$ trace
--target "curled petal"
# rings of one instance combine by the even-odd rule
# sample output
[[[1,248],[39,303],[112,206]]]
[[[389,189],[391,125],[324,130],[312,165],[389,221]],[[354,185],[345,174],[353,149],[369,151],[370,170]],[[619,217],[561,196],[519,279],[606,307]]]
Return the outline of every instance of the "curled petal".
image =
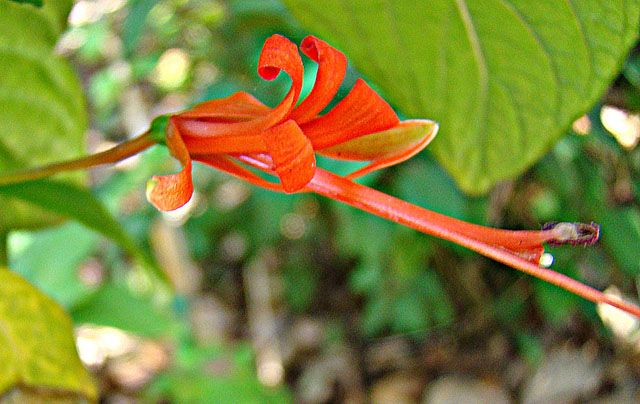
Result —
[[[290,118],[294,120],[299,124],[306,123],[312,119],[329,104],[338,90],[345,76],[347,64],[347,60],[344,54],[323,41],[313,36],[307,36],[302,42],[300,46],[302,52],[318,64],[318,69],[315,82],[311,92],[292,112]]]
[[[408,120],[400,122],[397,126],[387,130],[366,135],[323,149],[320,153],[327,156],[338,159],[362,161],[373,161],[369,164],[351,174],[347,178],[355,178],[380,169],[403,162],[423,150],[434,138],[438,130],[438,123],[428,120]]]
[[[185,112],[181,114],[176,124],[185,140],[189,137],[218,137],[231,135],[236,136],[254,135],[283,121],[291,111],[298,99],[302,87],[303,65],[295,44],[280,35],[274,35],[265,41],[258,65],[258,72],[263,79],[272,80],[283,70],[291,77],[292,81],[291,89],[279,105],[270,110],[264,110],[261,103],[245,93],[238,93],[219,102],[214,101],[195,108],[195,112]],[[217,115],[212,119],[206,118],[206,112],[222,105],[226,111],[231,112],[231,117],[248,117],[249,120],[235,122],[231,119],[225,119],[223,114]],[[217,153],[211,149],[210,154]],[[211,143],[212,147],[217,140]],[[198,150],[203,152],[207,150]]]
[[[225,98],[206,101],[196,105],[189,110],[178,114],[178,117],[185,119],[197,119],[209,122],[239,122],[251,120],[267,114],[270,109],[250,94],[241,91]]]
[[[288,114],[298,100],[302,88],[303,72],[303,66],[302,61],[295,44],[281,35],[275,34],[266,40],[261,53],[258,65],[258,73],[264,80],[272,80],[276,78],[282,69],[290,76],[292,83],[290,91],[286,98],[292,97],[292,102],[289,108],[286,112]]]
[[[296,122],[292,120],[288,121],[269,129],[262,134],[264,140],[267,146],[268,153],[273,161],[273,169],[280,179],[284,191],[288,193],[296,192],[302,190],[314,176],[316,164],[313,149],[311,144]]]
[[[155,176],[148,182],[146,194],[149,201],[158,209],[162,211],[168,211],[177,209],[187,203],[193,194],[193,186],[191,174],[192,164],[188,151],[177,129],[173,123],[174,118],[171,118],[167,129],[166,143],[172,155],[182,163],[182,169],[179,173],[162,176]]]
[[[390,129],[399,123],[399,119],[388,103],[384,100],[362,80],[358,79],[350,93],[326,114],[300,126],[311,141],[315,149],[319,150],[339,144],[356,138],[365,135]]]

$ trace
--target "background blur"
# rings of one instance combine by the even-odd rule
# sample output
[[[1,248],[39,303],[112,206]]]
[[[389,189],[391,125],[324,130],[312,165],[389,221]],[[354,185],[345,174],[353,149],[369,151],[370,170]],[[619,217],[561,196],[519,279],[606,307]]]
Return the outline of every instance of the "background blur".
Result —
[[[157,402],[276,402],[459,402],[460,397],[487,402],[525,401],[637,402],[640,398],[640,337],[634,320],[606,310],[463,249],[313,195],[277,195],[198,165],[194,171],[196,194],[186,208],[162,215],[144,200],[144,183],[153,173],[174,171],[177,165],[160,146],[115,167],[90,171],[92,187],[141,245],[151,250],[177,287],[176,295],[154,284],[120,248],[73,222],[35,232],[16,232],[11,235],[11,267],[51,295],[70,312],[77,326],[77,345],[82,360],[98,377],[105,403],[127,403],[142,399]],[[57,50],[72,60],[86,90],[91,120],[87,151],[101,150],[145,130],[154,116],[181,110],[194,103],[245,90],[272,106],[288,91],[288,79],[262,82],[255,71],[262,42],[271,34],[280,33],[299,43],[306,34],[278,0],[209,1],[189,0],[83,0],[76,3],[69,17],[70,26]],[[594,247],[551,249],[555,269],[603,290],[614,284],[634,298],[640,266],[640,152],[636,147],[640,134],[640,57],[634,51],[602,101],[583,117],[543,159],[517,180],[502,182],[486,197],[467,198],[427,151],[409,161],[366,178],[366,183],[403,199],[464,220],[507,228],[538,228],[547,221],[595,221],[603,225],[603,241]],[[359,74],[352,66],[337,98],[346,94]],[[306,92],[314,81],[315,65],[306,60]]]

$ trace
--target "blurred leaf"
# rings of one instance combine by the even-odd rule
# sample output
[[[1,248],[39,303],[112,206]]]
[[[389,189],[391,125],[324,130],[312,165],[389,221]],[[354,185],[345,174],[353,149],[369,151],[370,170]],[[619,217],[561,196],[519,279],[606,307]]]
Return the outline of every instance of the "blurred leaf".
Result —
[[[78,54],[83,61],[90,64],[99,63],[104,58],[105,48],[109,42],[110,32],[108,24],[103,20],[99,20],[91,24],[86,24],[73,29],[76,33],[80,33],[86,39],[78,50]],[[100,107],[97,104],[96,109]]]
[[[573,294],[548,283],[536,280],[534,283],[534,289],[537,303],[543,313],[546,320],[553,324],[560,324],[569,318],[570,314],[576,309],[579,298]]]
[[[625,77],[636,89],[640,89],[640,55],[635,54],[629,57],[630,58],[626,61],[623,73]]]
[[[303,254],[298,254],[293,258],[289,258],[283,269],[283,273],[284,291],[287,303],[290,305],[292,310],[297,313],[301,313],[308,309],[316,293],[318,285],[319,271],[312,267],[307,256],[300,256]]]
[[[397,179],[394,183],[399,198],[446,215],[466,220],[466,197],[457,188],[446,172],[431,159],[424,159],[416,158],[398,167]]]
[[[628,206],[612,206],[607,197],[608,191],[603,176],[598,167],[594,167],[587,162],[583,162],[581,166],[584,171],[584,185],[586,189],[585,201],[593,219],[601,225],[602,233],[601,240],[624,272],[631,276],[640,276],[640,249],[636,248],[640,243],[640,213],[636,208]]]
[[[550,222],[559,217],[562,217],[561,212],[561,203],[560,199],[556,193],[549,189],[545,189],[536,195],[535,194],[530,202],[531,212],[535,219],[540,223]]]
[[[94,105],[96,109],[110,111],[115,108],[119,99],[127,85],[118,74],[112,69],[107,68],[100,71],[92,76],[88,92],[92,105]]]
[[[295,203],[301,199],[302,195],[289,195],[281,194],[249,185],[251,190],[251,198],[239,210],[240,217],[251,220],[242,220],[241,225],[246,227],[246,232],[253,240],[257,244],[263,244],[273,242],[281,237],[281,220],[284,215],[293,211]]]
[[[237,16],[246,14],[265,15],[271,15],[278,16],[282,14],[283,10],[282,3],[278,0],[230,0],[229,5],[233,14]]]
[[[81,363],[75,348],[71,320],[59,305],[39,291],[18,275],[4,268],[0,268],[0,313],[0,394],[7,391],[13,387],[42,390],[42,395],[51,399],[62,396],[82,396],[89,400],[97,400],[97,391],[90,376]]]
[[[26,201],[49,211],[74,219],[88,227],[110,238],[127,250],[134,256],[139,257],[143,254],[133,241],[123,230],[119,223],[112,217],[99,200],[88,191],[75,185],[47,179],[0,186],[0,196],[11,196]]]
[[[88,323],[119,328],[142,336],[153,337],[159,337],[164,336],[174,330],[177,323],[165,308],[154,302],[150,296],[143,296],[135,295],[128,287],[109,283],[100,288],[88,298],[72,309],[71,314],[75,323]]]
[[[544,349],[543,344],[538,337],[521,331],[516,334],[516,343],[521,353],[529,366],[536,367],[541,363],[544,358]]]
[[[366,257],[362,257],[361,261],[354,269],[351,273],[349,279],[349,285],[351,290],[356,293],[364,294],[368,292],[375,291],[378,286],[383,280],[384,270],[380,261],[379,257],[364,256]]]
[[[79,281],[79,266],[98,248],[99,235],[74,221],[61,226],[26,234],[19,233],[11,235],[11,267],[67,309],[75,304],[78,300],[88,296],[93,289]],[[55,259],[51,258],[55,255]]]
[[[179,352],[177,362],[174,368],[166,372],[154,381],[147,394],[152,401],[175,401],[193,403],[229,402],[236,403],[287,403],[292,402],[292,397],[285,387],[271,388],[263,386],[256,377],[253,354],[250,345],[241,345],[234,347],[227,347],[223,349],[218,347],[200,347],[186,346]]]
[[[410,230],[397,232],[391,241],[387,238],[381,257],[374,259],[363,257],[361,263],[351,276],[350,284],[353,291],[366,295],[366,303],[362,320],[362,325],[365,335],[374,336],[388,328],[397,333],[414,333],[426,332],[432,327],[438,327],[450,324],[454,317],[453,307],[437,275],[425,267],[430,251],[430,245],[425,237]]]
[[[545,153],[577,116],[585,112],[604,90],[637,37],[640,2],[624,0],[589,0],[559,3],[553,0],[528,1],[524,0],[469,2],[463,0],[420,2],[410,0],[382,1],[358,0],[354,1],[336,0],[321,2],[309,0],[284,0],[304,26],[345,50],[356,66],[381,88],[393,103],[409,116],[433,119],[441,123],[441,131],[431,147],[439,160],[465,191],[475,194],[487,192],[496,182],[517,176]]]
[[[167,282],[166,274],[160,270],[152,257],[145,251],[137,246],[135,242],[123,229],[119,222],[115,220],[98,199],[87,190],[71,184],[46,179],[15,184],[0,186],[0,196],[8,196],[28,202],[48,212],[54,213],[75,220],[93,230],[111,239],[126,250],[142,264],[146,270],[162,281]]]
[[[415,287],[419,295],[423,297],[430,318],[429,323],[435,326],[443,326],[448,325],[453,321],[455,314],[450,298],[448,297],[440,280],[436,273],[430,270],[425,270],[419,277]]]
[[[66,25],[66,17],[73,3],[72,0],[48,1],[40,8],[4,0],[0,0],[0,125],[0,172],[12,170],[76,156],[84,152],[83,143],[87,120],[81,87],[76,76],[67,62],[53,53],[53,48],[59,35]],[[33,228],[58,222],[61,218],[4,195],[0,200],[0,229]],[[82,173],[64,177],[77,181],[83,177]]]
[[[562,212],[558,217],[563,217],[563,220],[578,220],[578,217],[566,217],[567,214],[575,214],[577,209],[576,203],[568,203],[573,200],[580,199],[584,191],[582,188],[582,180],[578,168],[575,163],[581,152],[581,145],[578,139],[574,136],[568,136],[559,141],[550,153],[536,165],[536,171],[538,180],[542,182],[559,193],[563,200],[561,204]]]
[[[53,180],[46,179],[0,186],[0,195],[11,196],[33,203],[45,209],[74,219],[92,229],[112,239],[131,251],[136,249],[131,239],[125,234],[117,221],[112,217],[99,200],[94,197],[90,192],[77,186]]]
[[[394,231],[398,229],[397,225],[381,218],[352,208],[348,206],[331,204],[338,217],[338,222],[336,228],[336,237],[338,246],[343,254],[360,254],[365,260],[369,258],[378,259],[380,255],[388,246],[388,241],[391,237]]]
[[[122,39],[123,39],[125,55],[130,56],[134,53],[140,39],[141,35],[144,31],[146,27],[146,20],[149,13],[153,7],[157,4],[157,0],[129,0],[128,8],[130,8],[122,27]]]
[[[374,295],[368,299],[362,313],[362,318],[361,322],[363,334],[369,337],[375,336],[381,333],[389,324],[392,318],[390,297],[382,295]]]
[[[518,328],[514,321],[519,318],[522,317],[528,306],[526,299],[526,294],[520,290],[511,288],[505,291],[499,296],[492,301],[491,309],[496,317],[504,326]]]

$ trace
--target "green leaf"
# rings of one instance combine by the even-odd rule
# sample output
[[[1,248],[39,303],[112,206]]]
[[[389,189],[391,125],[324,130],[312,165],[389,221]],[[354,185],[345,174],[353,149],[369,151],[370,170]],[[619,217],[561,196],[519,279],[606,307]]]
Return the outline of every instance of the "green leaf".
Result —
[[[636,0],[589,0],[558,2],[554,0],[417,1],[409,0],[331,0],[320,2],[312,0],[284,0],[303,25],[345,51],[357,67],[382,89],[390,101],[408,116],[433,119],[440,122],[441,131],[430,148],[464,191],[475,194],[487,192],[496,182],[519,175],[545,153],[577,117],[589,109],[613,77],[637,37],[640,3]]]
[[[136,295],[131,290],[124,286],[110,283],[103,286],[85,301],[77,305],[71,312],[73,318],[76,323],[89,323],[99,325],[115,327],[143,336],[152,337],[159,337],[167,334],[174,330],[177,324],[167,312],[166,308],[162,308],[152,300],[151,296]]]
[[[53,49],[61,32],[65,29],[67,16],[73,3],[72,0],[47,1],[40,8],[7,0],[0,0],[0,91],[0,173],[79,156],[84,152],[84,135],[87,124],[85,105],[78,79],[70,66],[65,60],[54,54]],[[13,198],[1,197],[0,204],[3,208],[0,214],[0,229],[32,228],[59,222],[60,218]],[[80,173],[65,176],[65,179],[79,182],[85,177]]]
[[[97,400],[97,392],[90,376],[81,363],[74,344],[72,325],[69,317],[57,303],[39,291],[18,275],[6,269],[0,268],[0,313],[0,389],[0,395],[14,388],[38,389],[44,397],[82,396],[90,400]]]
[[[125,248],[133,250],[133,242],[123,230],[120,225],[109,213],[99,200],[94,197],[89,191],[74,185],[54,180],[44,179],[0,186],[0,195],[14,197],[34,204],[45,209],[74,219],[88,227],[95,230],[117,242]]]
[[[25,3],[34,5],[38,7],[42,7],[43,3],[43,0],[10,0],[19,3]]]
[[[0,197],[12,197],[30,203],[48,212],[52,212],[67,218],[73,219],[113,240],[141,262],[160,279],[166,281],[166,276],[162,273],[153,260],[141,249],[137,245],[123,229],[121,225],[116,221],[98,199],[88,191],[75,185],[52,180],[47,179],[0,186]]]
[[[203,403],[220,402],[245,403],[288,403],[293,402],[291,394],[285,386],[270,388],[261,384],[255,373],[255,362],[254,355],[250,346],[246,344],[242,344],[235,346],[210,346],[206,347],[188,346],[180,347],[173,367],[155,379],[146,393],[147,401],[152,402],[168,401],[173,402]]]
[[[10,238],[11,263],[10,267],[59,303],[66,308],[72,307],[79,300],[86,297],[93,291],[93,287],[81,282],[79,275],[79,268],[82,263],[86,262],[92,253],[96,251],[99,244],[100,238],[95,232],[75,222],[68,222],[61,226],[50,228],[35,232],[13,232]],[[55,253],[55,259],[51,258]]]

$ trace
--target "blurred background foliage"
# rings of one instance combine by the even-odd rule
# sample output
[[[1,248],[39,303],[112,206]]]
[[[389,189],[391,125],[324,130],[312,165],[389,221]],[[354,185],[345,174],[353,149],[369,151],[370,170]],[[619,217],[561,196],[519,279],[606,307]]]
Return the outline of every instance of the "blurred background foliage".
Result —
[[[10,266],[68,309],[77,327],[76,338],[81,359],[97,376],[105,402],[132,402],[139,399],[176,402],[244,402],[415,401],[436,402],[446,388],[492,401],[517,398],[531,402],[565,394],[568,399],[637,399],[640,386],[640,340],[625,320],[556,288],[507,269],[463,249],[312,195],[280,195],[256,188],[199,165],[194,171],[196,195],[185,209],[162,215],[144,200],[144,183],[153,173],[175,171],[176,165],[163,148],[156,148],[115,167],[90,171],[90,186],[140,246],[153,255],[177,289],[169,292],[120,249],[74,221],[42,230],[13,232],[10,237]],[[90,111],[89,151],[100,150],[143,131],[155,115],[177,111],[202,100],[223,97],[239,90],[248,91],[267,104],[274,106],[289,89],[286,77],[264,83],[254,72],[263,40],[276,31],[299,43],[306,33],[278,0],[83,0],[76,2],[57,50],[72,61],[85,87]],[[546,221],[596,221],[603,226],[602,242],[591,248],[552,248],[554,268],[602,290],[614,284],[634,299],[640,267],[640,149],[636,148],[640,132],[640,53],[633,51],[605,97],[569,131],[545,157],[518,179],[501,182],[488,196],[473,198],[464,195],[428,151],[405,163],[364,179],[368,184],[416,204],[472,222],[508,228],[537,228]],[[313,81],[316,66],[305,59],[305,93]],[[349,90],[359,73],[351,66],[338,98]],[[574,372],[562,373],[560,363]]]

